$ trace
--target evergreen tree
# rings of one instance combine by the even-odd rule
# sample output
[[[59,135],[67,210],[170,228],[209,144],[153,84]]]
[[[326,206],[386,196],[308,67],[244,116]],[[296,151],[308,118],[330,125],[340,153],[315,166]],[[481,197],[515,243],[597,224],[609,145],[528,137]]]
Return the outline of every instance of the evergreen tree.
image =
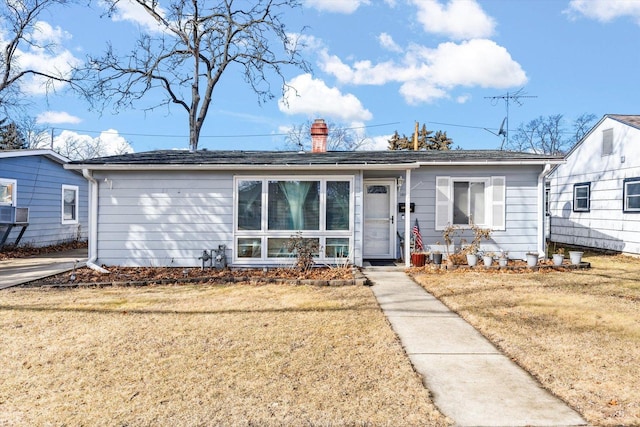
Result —
[[[0,150],[24,149],[28,147],[24,138],[20,133],[18,128],[14,122],[9,122],[6,118],[1,120],[0,121]]]

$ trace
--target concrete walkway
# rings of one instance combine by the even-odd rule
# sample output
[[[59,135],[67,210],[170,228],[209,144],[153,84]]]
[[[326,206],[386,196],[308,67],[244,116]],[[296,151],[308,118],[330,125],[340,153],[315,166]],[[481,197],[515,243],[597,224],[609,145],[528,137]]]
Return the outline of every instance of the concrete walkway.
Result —
[[[10,288],[31,281],[68,271],[73,269],[75,263],[77,267],[84,266],[87,259],[87,249],[78,249],[74,250],[61,252],[24,258],[20,258],[0,261],[0,289]]]
[[[426,387],[432,392],[434,402],[441,412],[453,420],[457,426],[564,426],[587,425],[581,416],[563,402],[542,388],[532,377],[499,351],[475,329],[409,278],[402,270],[392,268],[373,267],[364,269],[364,273],[373,284],[372,289],[381,307],[399,338],[415,369],[422,377]]]

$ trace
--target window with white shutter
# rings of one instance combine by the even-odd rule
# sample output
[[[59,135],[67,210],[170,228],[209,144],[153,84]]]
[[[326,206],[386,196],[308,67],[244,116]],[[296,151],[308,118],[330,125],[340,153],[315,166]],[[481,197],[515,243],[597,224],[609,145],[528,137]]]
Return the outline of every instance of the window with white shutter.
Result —
[[[506,206],[505,194],[506,188],[506,180],[504,176],[462,178],[452,177],[436,177],[435,230],[443,230],[449,224],[464,226],[475,224],[482,227],[489,227],[495,230],[504,230],[506,226],[505,210]]]

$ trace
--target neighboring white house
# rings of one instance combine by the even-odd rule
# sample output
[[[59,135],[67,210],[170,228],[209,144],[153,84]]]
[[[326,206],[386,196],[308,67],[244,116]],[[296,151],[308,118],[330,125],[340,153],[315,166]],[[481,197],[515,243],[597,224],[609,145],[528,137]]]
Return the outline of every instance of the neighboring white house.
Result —
[[[550,190],[549,212],[550,216],[550,239],[555,242],[640,255],[640,115],[605,115],[572,149],[566,156],[566,163],[557,166],[549,176]]]
[[[234,266],[279,265],[290,262],[291,255],[283,245],[296,232],[316,241],[321,248],[317,262],[333,263],[343,256],[359,267],[368,259],[397,259],[402,252],[409,263],[409,238],[403,248],[399,248],[399,236],[409,235],[417,218],[426,249],[443,248],[442,231],[447,224],[458,224],[468,229],[470,221],[493,230],[491,241],[482,243],[485,250],[507,250],[512,258],[523,258],[528,251],[544,252],[544,218],[543,201],[545,172],[563,159],[541,155],[500,151],[384,151],[326,152],[324,144],[314,141],[314,152],[234,151],[154,151],[71,162],[67,168],[83,172],[90,181],[90,263],[135,266],[199,266],[202,251],[226,245],[229,262]]]
[[[50,150],[40,149],[36,150],[0,150],[0,246],[7,244],[29,245],[37,247],[52,245],[75,240],[86,241],[88,236],[88,216],[87,212],[88,200],[88,189],[87,180],[77,171],[67,170],[62,166],[70,160]]]

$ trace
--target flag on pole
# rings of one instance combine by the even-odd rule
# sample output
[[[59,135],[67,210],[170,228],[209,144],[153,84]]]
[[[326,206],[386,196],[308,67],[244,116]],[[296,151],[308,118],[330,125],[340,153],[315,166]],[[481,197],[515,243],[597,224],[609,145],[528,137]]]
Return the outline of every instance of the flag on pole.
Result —
[[[412,232],[414,236],[414,251],[422,251],[424,250],[423,243],[417,218],[416,218],[414,226]]]

